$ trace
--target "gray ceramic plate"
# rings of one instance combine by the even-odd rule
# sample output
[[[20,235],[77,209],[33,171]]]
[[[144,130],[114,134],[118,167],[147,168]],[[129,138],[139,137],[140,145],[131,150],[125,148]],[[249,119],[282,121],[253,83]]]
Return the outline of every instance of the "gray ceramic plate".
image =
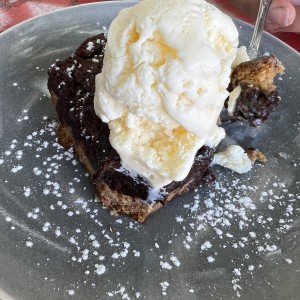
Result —
[[[299,176],[300,154],[299,75],[300,57],[292,49],[267,34],[263,38],[261,49],[276,55],[282,60],[287,72],[277,81],[283,101],[277,111],[268,122],[259,129],[251,129],[239,122],[226,125],[229,136],[225,142],[234,141],[246,146],[257,147],[267,155],[268,161],[264,166],[257,163],[250,174],[240,175],[216,167],[217,183],[178,199],[151,217],[145,225],[140,225],[125,218],[112,216],[95,202],[93,188],[83,169],[71,152],[66,152],[55,143],[55,114],[49,100],[46,85],[48,67],[57,59],[66,58],[86,38],[107,28],[120,9],[133,3],[116,2],[94,4],[66,9],[42,16],[21,24],[0,35],[0,170],[1,174],[0,231],[0,299],[162,299],[229,299],[241,296],[245,299],[299,299],[300,287],[300,247]],[[252,28],[237,21],[242,44],[248,44]]]

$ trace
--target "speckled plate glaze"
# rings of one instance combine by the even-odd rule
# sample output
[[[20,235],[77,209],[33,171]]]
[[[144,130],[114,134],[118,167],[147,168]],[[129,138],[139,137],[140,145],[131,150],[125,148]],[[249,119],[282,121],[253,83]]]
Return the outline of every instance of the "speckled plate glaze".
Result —
[[[216,183],[177,199],[151,217],[144,226],[125,218],[112,216],[95,201],[93,187],[82,166],[71,153],[60,148],[55,139],[56,115],[50,103],[46,85],[48,67],[57,59],[63,59],[70,55],[84,39],[107,28],[120,9],[131,6],[133,2],[108,2],[68,8],[33,19],[8,30],[0,35],[0,178],[0,299],[180,299],[234,299],[240,296],[244,299],[298,299],[300,291],[300,214],[299,210],[300,192],[300,118],[299,111],[300,87],[299,83],[300,67],[300,57],[296,52],[270,35],[264,35],[261,47],[262,53],[267,52],[274,54],[284,63],[287,73],[277,80],[282,102],[269,121],[259,129],[252,129],[240,122],[224,124],[229,135],[223,144],[237,142],[243,146],[259,148],[269,159],[265,165],[255,165],[251,173],[240,175],[214,166],[217,177]],[[236,20],[240,35],[241,45],[247,45],[253,28]]]

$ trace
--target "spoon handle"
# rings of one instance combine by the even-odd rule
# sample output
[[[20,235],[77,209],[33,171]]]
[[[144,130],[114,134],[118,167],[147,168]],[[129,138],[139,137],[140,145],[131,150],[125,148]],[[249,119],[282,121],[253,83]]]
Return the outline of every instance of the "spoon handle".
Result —
[[[260,2],[259,11],[256,20],[256,22],[254,30],[251,41],[248,48],[249,55],[251,59],[253,59],[257,57],[258,51],[265,23],[267,14],[270,6],[272,2],[272,0],[261,0]]]

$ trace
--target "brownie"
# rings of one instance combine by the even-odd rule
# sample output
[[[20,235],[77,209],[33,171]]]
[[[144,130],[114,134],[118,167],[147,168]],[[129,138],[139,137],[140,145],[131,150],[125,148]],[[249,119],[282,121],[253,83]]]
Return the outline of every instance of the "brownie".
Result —
[[[214,149],[205,146],[200,149],[195,157],[194,163],[188,175],[183,181],[171,183],[159,189],[151,187],[146,179],[123,166],[120,157],[109,142],[109,127],[95,114],[93,101],[95,89],[95,77],[102,69],[106,38],[103,33],[92,37],[83,42],[73,55],[62,61],[58,61],[50,67],[49,72],[48,87],[51,95],[51,99],[57,113],[59,122],[58,131],[58,142],[66,148],[74,147],[76,154],[83,163],[90,174],[94,184],[97,197],[103,206],[119,214],[126,215],[140,222],[144,222],[149,215],[166,204],[173,199],[198,187],[202,184],[212,182],[215,178],[209,167],[214,154]]]
[[[242,63],[235,67],[231,75],[231,82],[229,86],[229,92],[232,92],[238,85],[240,88],[240,93],[237,97],[234,110],[232,114],[233,117],[244,119],[249,122],[250,126],[257,127],[266,121],[279,104],[280,98],[276,87],[274,84],[274,79],[277,74],[281,74],[284,72],[284,68],[281,62],[274,56],[266,56],[264,57],[260,57],[251,61]]]
[[[198,187],[203,184],[212,182],[215,178],[209,167],[214,155],[215,150],[204,145],[196,154],[193,165],[187,177],[182,181],[178,182],[174,181],[160,189],[152,187],[145,178],[124,167],[118,154],[109,142],[109,127],[95,113],[94,108],[95,76],[102,71],[106,40],[106,36],[102,33],[86,39],[69,58],[55,63],[49,69],[48,87],[51,95],[51,100],[57,112],[59,123],[57,133],[59,143],[66,148],[74,147],[75,152],[90,174],[95,187],[97,197],[103,206],[119,214],[126,215],[142,223],[149,215],[165,205],[173,199]],[[258,126],[267,120],[278,104],[280,100],[276,87],[273,82],[275,75],[284,71],[282,64],[273,55],[240,64],[233,70],[229,87],[230,92],[239,87],[240,91],[235,100],[232,116],[236,118],[242,118],[247,120],[251,126]]]

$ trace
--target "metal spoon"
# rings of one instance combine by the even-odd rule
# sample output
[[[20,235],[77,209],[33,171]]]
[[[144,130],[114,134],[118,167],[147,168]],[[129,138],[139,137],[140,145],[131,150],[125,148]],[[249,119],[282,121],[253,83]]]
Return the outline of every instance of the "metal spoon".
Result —
[[[259,12],[258,13],[254,30],[251,41],[247,50],[248,55],[251,60],[257,58],[258,52],[259,47],[264,27],[266,19],[267,14],[270,6],[272,2],[272,0],[260,0]]]

